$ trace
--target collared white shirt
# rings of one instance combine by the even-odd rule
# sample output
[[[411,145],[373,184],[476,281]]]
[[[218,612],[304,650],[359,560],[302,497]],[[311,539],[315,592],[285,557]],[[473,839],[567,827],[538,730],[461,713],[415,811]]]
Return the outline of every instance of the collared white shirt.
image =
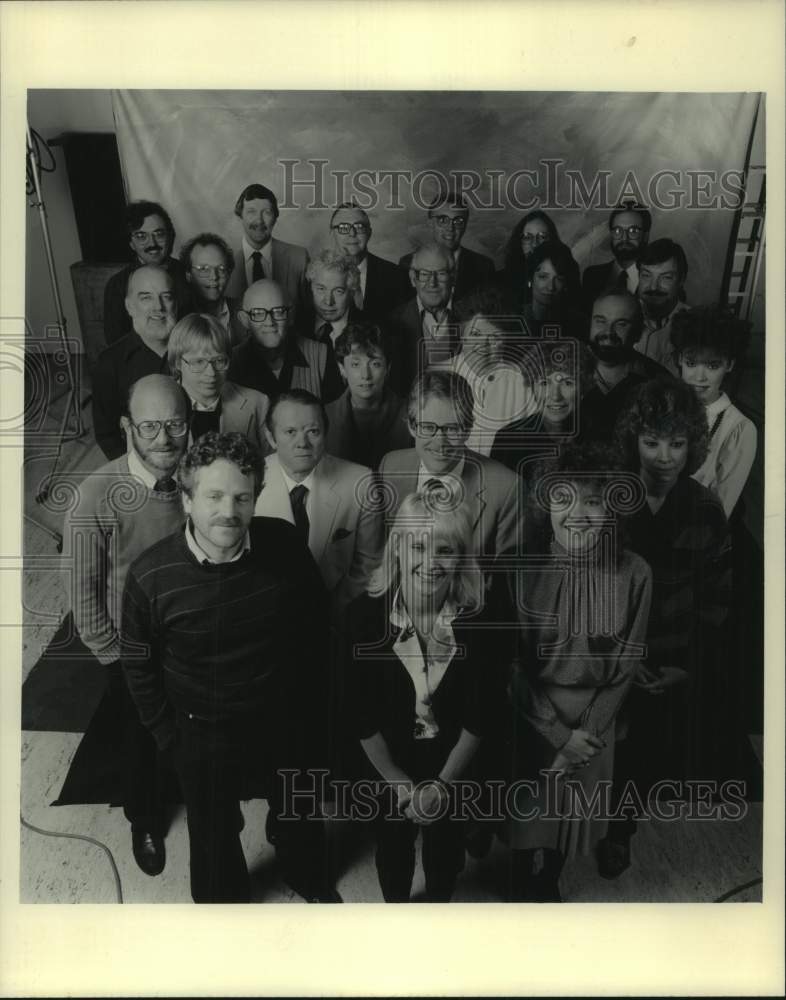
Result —
[[[315,335],[319,334],[324,325],[329,322],[332,327],[330,335],[334,347],[337,339],[343,332],[347,325],[349,318],[349,311],[347,310],[343,317],[334,321],[330,321],[318,318],[315,324],[314,331]]]
[[[314,475],[319,462],[303,480],[299,482],[291,478],[279,462],[280,467],[288,495],[290,495],[292,490],[297,486],[304,486],[307,490],[305,502],[305,509],[310,523],[313,504],[312,500],[313,494]]]
[[[452,309],[452,297],[442,311],[443,313],[442,317],[439,321],[434,316],[421,301],[419,295],[417,297],[417,303],[421,319],[421,325],[423,336],[428,339],[436,340],[447,339],[450,334],[450,329],[449,316]]]
[[[216,564],[214,560],[201,548],[195,537],[191,520],[189,517],[186,522],[185,531],[185,538],[188,548],[200,564]],[[251,548],[250,533],[247,531],[243,542],[234,556],[225,562],[236,562]]]
[[[634,261],[627,268],[623,269],[627,276],[627,291],[635,295],[639,282],[639,270],[637,265]]]
[[[129,472],[138,479],[142,481],[147,488],[152,490],[159,478],[148,470],[134,449],[132,448],[127,452],[127,457]]]
[[[258,250],[250,245],[244,235],[242,241],[242,249],[244,254],[246,277],[247,284],[250,286],[253,282],[253,254],[258,251],[261,255],[266,279],[274,279],[272,257],[272,238],[263,247]]]
[[[707,456],[701,467],[693,474],[692,478],[715,493],[723,505],[726,516],[730,516],[739,499],[750,473],[757,450],[757,427],[733,405],[725,392],[719,398],[705,407],[709,427],[712,432]]]
[[[195,411],[210,412],[214,412],[220,404],[220,396],[217,396],[213,403],[208,405],[202,403],[189,396],[192,406]]]
[[[644,318],[644,326],[642,334],[638,341],[634,346],[635,350],[657,362],[667,369],[674,377],[679,377],[679,371],[674,359],[674,349],[671,343],[671,324],[675,314],[688,308],[686,303],[678,301],[671,313],[660,319]]]
[[[438,735],[439,729],[431,707],[432,698],[457,651],[452,625],[458,613],[458,608],[447,600],[434,620],[431,634],[427,639],[425,657],[410,617],[403,602],[399,587],[393,599],[389,620],[400,632],[393,645],[394,652],[412,679],[416,695],[413,735],[415,739],[431,739]]]
[[[452,495],[461,496],[463,488],[462,477],[465,460],[463,456],[451,471],[443,474],[430,473],[422,461],[419,466],[417,484],[417,491],[422,492],[427,482],[431,480],[438,480]]]

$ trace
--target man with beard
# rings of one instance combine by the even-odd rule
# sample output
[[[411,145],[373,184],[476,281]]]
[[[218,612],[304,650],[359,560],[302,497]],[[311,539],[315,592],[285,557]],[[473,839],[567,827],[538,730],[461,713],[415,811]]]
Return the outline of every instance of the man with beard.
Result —
[[[604,264],[591,266],[585,269],[582,282],[582,294],[587,310],[603,292],[616,291],[627,291],[635,294],[638,286],[639,276],[636,264],[638,254],[648,243],[652,220],[649,210],[632,200],[626,200],[613,211],[609,219],[610,242],[614,259]]]
[[[330,228],[334,244],[338,252],[350,258],[358,268],[359,284],[354,297],[355,305],[371,320],[380,320],[397,305],[409,297],[410,287],[406,272],[400,267],[368,251],[368,245],[373,231],[367,212],[349,203],[343,203],[335,210],[331,219]]]
[[[126,209],[126,226],[129,237],[129,245],[134,255],[133,261],[109,279],[104,291],[104,334],[107,345],[111,345],[131,331],[132,324],[125,306],[129,277],[136,268],[146,265],[161,266],[170,274],[180,314],[190,296],[185,274],[181,262],[171,256],[175,235],[174,227],[168,214],[159,203],[147,201],[132,202]]]
[[[633,387],[644,381],[667,374],[661,366],[633,349],[633,345],[641,334],[644,321],[641,307],[637,298],[628,292],[620,291],[602,295],[593,302],[590,320],[589,345],[595,359],[593,385],[581,400],[579,412],[579,430],[582,436],[611,441],[616,420],[622,410]]]
[[[139,867],[149,876],[159,875],[165,864],[164,836],[167,824],[165,809],[166,770],[156,752],[155,741],[141,723],[120,669],[120,642],[121,598],[128,569],[133,561],[156,542],[181,527],[184,517],[173,475],[188,441],[190,406],[185,393],[169,375],[150,374],[133,383],[124,402],[121,420],[128,442],[128,452],[102,466],[80,482],[78,505],[68,513],[64,534],[65,554],[70,572],[72,615],[82,642],[107,671],[107,704],[112,706],[123,729],[124,813],[131,825],[133,853]]]
[[[167,269],[146,264],[131,272],[124,304],[134,329],[104,351],[98,358],[93,379],[93,421],[95,438],[108,461],[117,458],[126,451],[126,440],[121,428],[122,409],[131,385],[143,376],[156,373],[169,374],[167,359],[167,346],[170,334],[177,318],[177,307],[173,280]]]
[[[672,320],[675,314],[689,307],[685,302],[683,289],[688,269],[686,256],[681,246],[670,239],[663,238],[655,241],[643,250],[639,257],[639,282],[637,294],[642,306],[644,318],[644,327],[640,336],[634,343],[636,350],[663,366],[673,375],[679,376],[671,338]]]
[[[242,223],[244,234],[240,247],[235,250],[234,260],[235,266],[225,294],[240,301],[247,287],[262,279],[274,281],[282,288],[292,308],[291,320],[295,319],[298,308],[307,300],[307,288],[305,274],[308,258],[305,248],[273,238],[272,233],[279,216],[278,202],[274,193],[263,184],[253,183],[241,192],[233,211]]]

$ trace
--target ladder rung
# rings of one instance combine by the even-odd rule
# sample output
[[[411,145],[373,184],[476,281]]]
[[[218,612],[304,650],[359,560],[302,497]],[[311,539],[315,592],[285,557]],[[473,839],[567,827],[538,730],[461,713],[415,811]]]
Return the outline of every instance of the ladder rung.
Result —
[[[757,251],[735,251],[734,254],[735,257],[754,257]]]

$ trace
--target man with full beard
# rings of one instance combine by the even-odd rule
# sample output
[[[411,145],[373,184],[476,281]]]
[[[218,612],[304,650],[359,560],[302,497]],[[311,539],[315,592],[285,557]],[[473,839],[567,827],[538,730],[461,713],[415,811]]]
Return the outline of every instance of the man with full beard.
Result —
[[[600,295],[593,304],[590,320],[589,345],[595,359],[594,384],[581,400],[579,413],[580,433],[598,439],[611,440],[617,417],[621,411],[632,388],[642,382],[667,374],[662,366],[632,348],[643,331],[644,319],[639,300],[629,292],[621,291]]]

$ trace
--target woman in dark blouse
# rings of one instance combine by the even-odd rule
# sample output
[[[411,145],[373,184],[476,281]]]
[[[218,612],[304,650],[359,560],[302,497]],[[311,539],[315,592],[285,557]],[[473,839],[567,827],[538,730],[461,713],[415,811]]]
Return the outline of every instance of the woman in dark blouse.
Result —
[[[653,785],[664,778],[676,783],[691,775],[700,749],[709,704],[696,695],[706,681],[705,671],[715,674],[715,683],[722,683],[722,663],[708,661],[708,640],[727,618],[730,596],[730,548],[727,521],[719,499],[692,478],[707,456],[709,431],[704,407],[687,384],[665,379],[641,383],[618,420],[616,435],[628,469],[639,473],[646,490],[646,503],[629,519],[630,547],[649,563],[653,576],[652,607],[647,635],[647,654],[627,707],[628,733],[618,746],[617,790],[629,779],[636,782],[640,798],[645,804]],[[635,830],[635,816],[612,823],[599,855],[599,871],[606,877],[616,877],[630,864],[630,836]]]
[[[349,631],[352,646],[347,671],[355,705],[354,715],[361,744],[379,782],[376,864],[383,897],[388,902],[409,902],[415,867],[415,843],[419,829],[423,831],[423,863],[427,901],[450,901],[458,873],[463,869],[465,822],[456,816],[455,780],[466,776],[487,726],[492,658],[486,638],[490,632],[478,630],[482,600],[482,578],[471,549],[472,529],[464,508],[442,511],[439,489],[407,496],[400,506],[380,566],[370,581],[368,594],[358,598],[350,608]]]

